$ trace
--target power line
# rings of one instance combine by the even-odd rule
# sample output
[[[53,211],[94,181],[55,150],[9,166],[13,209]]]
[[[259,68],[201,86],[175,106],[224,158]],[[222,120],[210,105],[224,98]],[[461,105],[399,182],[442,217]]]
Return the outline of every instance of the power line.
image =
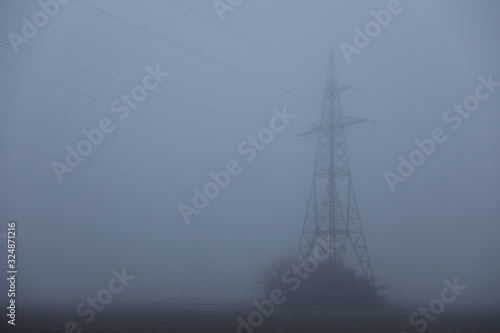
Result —
[[[72,64],[25,48],[19,47],[21,49],[27,52],[62,64],[76,69],[82,71],[98,76],[132,87],[136,85],[90,70]],[[151,94],[176,101],[180,103],[202,109],[247,123],[257,125],[255,122],[250,122],[238,117],[231,116],[226,114],[188,102],[154,92],[150,92]],[[369,120],[370,122],[378,124],[396,127],[430,131],[434,128],[421,127],[398,124],[384,121],[377,121]],[[349,86],[354,90],[382,94],[397,96],[407,98],[417,98],[415,97],[409,96],[362,88]],[[81,94],[81,93],[36,75],[24,71],[24,73],[29,74],[50,83],[66,89],[69,89],[73,92]],[[190,132],[181,130],[169,125],[164,125],[189,135],[194,136],[200,140],[207,141],[203,138],[195,135]],[[106,103],[85,94],[82,95],[102,103]],[[10,44],[4,41],[0,40],[0,43],[10,47]],[[157,123],[155,120],[142,116],[143,118],[151,121]],[[212,141],[213,144],[222,145],[220,144]],[[137,116],[141,117],[141,115],[134,113]],[[286,132],[285,135],[289,135]],[[11,68],[15,67],[10,66]]]
[[[51,80],[38,75],[16,67],[8,64],[2,61],[0,61],[0,65],[1,64],[16,71],[18,71],[41,80],[59,87],[70,91],[74,93],[82,96],[92,100],[101,104],[106,104],[106,102],[94,97],[73,89],[60,84]]]
[[[182,7],[200,16],[226,30],[240,37],[245,40],[266,50],[290,62],[303,68],[308,71],[321,77],[324,75],[316,71],[310,69],[304,65],[264,45],[226,26],[222,24],[202,13],[182,3],[178,0],[172,0],[177,4]],[[351,88],[362,91],[371,92],[401,97],[410,98],[421,98],[414,96],[409,96],[381,91],[371,90],[349,86]],[[79,1],[83,3],[81,0],[77,0]]]
[[[383,91],[368,89],[361,88],[357,87],[350,87],[353,89],[359,91],[369,92],[378,94],[382,94],[386,95],[393,96],[401,97],[411,99],[422,99],[421,97],[404,95],[398,93],[394,93]]]
[[[74,68],[98,76],[132,87],[136,85],[116,79],[112,77],[86,69],[64,61],[42,54],[38,52],[21,47],[18,48],[25,51],[39,56]],[[174,0],[175,3],[199,15],[225,29],[275,54],[293,62],[293,60],[235,31],[219,23],[207,16],[181,3],[177,0]],[[189,102],[172,97],[166,96],[152,91],[151,94],[168,99],[170,99],[180,103],[204,110],[230,118],[255,125],[257,123],[248,121],[242,118],[229,115],[212,109]],[[408,96],[380,91],[348,86],[354,90],[362,91],[408,98],[418,98],[414,96]],[[121,21],[123,20],[86,3],[79,0],[83,4],[87,5],[92,8],[111,16]],[[383,124],[402,127],[419,129],[418,127],[414,127],[384,122]],[[21,14],[24,14],[17,10],[0,2],[0,4],[8,8]],[[65,34],[61,33],[63,35],[79,43],[83,43]],[[0,42],[10,47],[9,43],[0,40]],[[308,69],[309,71],[319,75],[319,73]],[[158,37],[163,39],[163,37],[150,33]],[[136,27],[136,26],[126,21],[125,22]],[[183,133],[193,134],[189,132],[185,132]],[[139,29],[144,30],[143,28],[137,27]],[[90,47],[89,45],[85,44],[85,46]]]
[[[234,34],[245,40],[270,52],[294,64],[299,66],[308,71],[321,77],[325,76],[318,72],[308,68],[308,67],[294,60],[289,57],[278,52],[250,38],[226,26],[204,14],[184,4],[177,0],[172,0],[179,5],[201,17]]]
[[[190,7],[183,4],[177,0],[173,0],[175,3],[221,27],[230,32],[272,53],[303,67],[313,73],[320,75],[319,73],[309,69],[303,65],[286,56],[279,53],[270,48],[255,41],[238,32],[227,27]],[[82,1],[78,0],[82,4],[134,27],[140,30],[198,55],[228,68],[239,72],[244,75],[249,75],[238,70],[228,65],[219,62],[202,54],[167,39],[125,20]],[[65,65],[83,71],[129,86],[134,86],[133,84],[77,66],[67,62],[21,47],[18,47],[25,51],[39,56]],[[150,93],[164,98],[171,99],[180,103],[202,109],[247,123],[254,124],[241,118],[228,115],[199,105],[163,95],[155,92]],[[350,87],[355,90],[397,96],[407,98],[416,98],[418,97],[391,93],[386,92],[354,87]],[[378,121],[373,121],[376,123],[390,126],[426,130],[431,128],[418,127]],[[81,95],[81,93],[31,73],[25,72],[25,73],[36,77],[58,86],[72,91]],[[169,125],[164,126],[196,137],[201,140],[206,141],[205,139],[197,136],[192,133],[178,129]],[[147,120],[158,123],[154,120],[132,112],[134,114]],[[0,2],[0,4],[19,13],[19,11]],[[83,96],[93,99],[101,103],[106,103],[84,94]],[[80,43],[82,42],[64,34],[63,35]],[[10,47],[10,44],[4,41],[0,42]],[[6,65],[15,69],[13,66]],[[261,79],[250,76],[255,79]],[[272,84],[266,81],[265,83]],[[90,46],[85,44],[89,48]],[[292,93],[294,92],[286,91]]]
[[[78,137],[73,135],[70,135],[61,131],[57,130],[44,126],[21,120],[12,118],[7,116],[3,115],[0,114],[0,117],[12,122],[16,122],[24,125],[42,129],[46,132],[48,132],[67,137],[71,138],[75,140],[79,140],[82,139]],[[155,158],[158,156],[154,156],[147,154],[134,150],[133,152],[144,157],[151,158]],[[181,163],[185,168],[186,166],[187,165]]]
[[[99,99],[62,85],[58,83],[40,76],[10,65],[0,61],[0,65],[1,64],[14,70],[21,72],[57,86],[64,89],[68,90],[74,93],[85,97],[104,105],[109,106],[110,103],[108,103]],[[175,127],[153,119],[132,111],[130,109],[130,113],[136,116],[144,119],[154,124],[169,128],[174,130],[197,138],[201,141],[205,142],[209,142],[216,145],[223,146],[228,146],[226,144],[222,144],[199,136],[198,135],[185,130],[180,129]]]
[[[316,100],[303,96],[292,91],[260,78],[217,60],[192,49],[182,45],[141,27],[124,19],[89,4],[81,0],[76,0],[80,3],[90,8],[103,14],[113,18],[123,23],[133,27],[139,30],[164,41],[196,55],[240,74],[270,86],[288,93],[297,97],[315,104],[320,104]]]
[[[174,2],[190,11],[235,34],[244,39],[294,63],[303,67],[309,71],[318,75],[322,75],[317,72],[306,68],[302,65],[287,57],[267,47],[220,23],[188,6],[183,4],[177,0],[173,0]],[[134,86],[131,84],[78,66],[63,61],[34,51],[19,47],[20,49],[63,64],[83,71],[109,79],[129,86]],[[152,94],[179,102],[179,103],[191,106],[247,123],[255,125],[257,123],[252,122],[220,112],[196,104],[160,94],[151,91]],[[103,11],[91,5],[78,0],[80,2],[100,12],[130,25],[164,40],[166,39],[111,14]],[[408,98],[419,98],[421,97],[410,96],[380,91],[349,86],[354,90],[401,97]],[[378,123],[393,126],[397,126],[409,128],[422,129],[422,128],[408,126],[385,122],[376,122]],[[61,34],[66,37],[84,45],[89,48],[96,49],[88,45],[65,34],[52,29],[54,31]],[[21,14],[21,12],[13,8],[2,3],[0,3],[6,7]],[[0,41],[0,43],[10,46],[10,44],[4,41]],[[165,40],[181,47],[181,46],[169,40]],[[190,52],[197,52],[192,50],[182,47]],[[206,58],[204,55],[196,53],[199,55]],[[212,61],[214,59],[208,59]],[[102,53],[99,49],[98,51]]]
[[[49,59],[67,66],[95,75],[132,87],[134,86],[133,84],[105,75],[71,64],[61,60],[47,56],[37,52],[20,47],[24,51],[37,55],[43,58]],[[0,61],[0,63],[6,66],[50,83],[62,88],[67,89],[75,93],[91,99],[102,104],[108,105],[106,102],[62,85],[32,73],[25,71],[4,63]],[[192,133],[163,123],[159,123],[155,120],[136,113],[131,111],[132,114],[152,122],[175,130],[194,137],[200,140],[210,142],[217,145],[229,146],[221,144],[217,142],[205,139]],[[382,125],[405,128],[430,131],[432,128],[419,127],[399,124],[383,121],[377,121],[369,120],[370,122]],[[197,105],[165,96],[154,92],[151,93],[157,96],[172,99],[188,105],[192,105],[196,107],[203,108]],[[377,93],[384,93],[384,92],[353,87],[349,87],[355,90]],[[10,45],[4,41],[0,40],[1,44]],[[249,122],[241,120],[248,123],[255,124],[257,123]],[[401,97],[409,97],[407,96],[398,95]],[[294,136],[289,134],[285,133],[285,135]]]
[[[171,187],[184,190],[189,190],[187,188],[170,183],[166,183],[158,181],[154,181],[152,180],[130,175],[106,169],[92,166],[81,163],[78,167],[83,167],[103,172],[114,174],[120,176],[129,178],[145,182],[153,183],[158,185],[162,185],[167,187]],[[16,147],[0,144],[0,147],[2,147],[13,150],[22,152],[28,154],[34,155],[40,157],[55,160],[53,161],[65,162],[65,160],[57,157],[52,156],[31,151]]]
[[[96,186],[68,181],[63,182],[67,184],[96,189],[106,191],[123,194],[125,193],[129,193],[131,195],[137,196],[144,197],[149,199],[164,200],[163,198],[159,198],[151,196],[139,194],[134,191],[130,192],[126,192],[121,190],[115,190]],[[58,182],[58,181],[52,178],[23,172],[10,170],[2,168],[0,168],[0,171],[10,173],[26,176],[38,178],[53,182]]]
[[[27,49],[21,46],[16,46],[20,49],[26,52],[31,53],[40,57],[51,60],[76,69],[120,83],[124,84],[133,88],[135,85],[88,69],[67,62],[32,50]],[[256,125],[256,123],[247,120],[240,117],[233,116],[207,107],[173,97],[160,94],[152,90],[150,93],[154,95],[175,101],[179,103],[203,110],[238,121],[249,124]],[[122,60],[103,53],[102,50],[93,47],[64,33],[58,31],[49,27],[51,30],[87,47],[95,50],[110,57],[121,61],[132,68],[134,66],[127,63]],[[11,10],[23,15],[25,14],[1,2],[0,4]],[[1,43],[10,48],[12,44],[0,40]],[[169,84],[180,87],[174,83],[170,82]]]
[[[24,48],[19,46],[18,48],[24,51],[38,56],[61,64],[74,68],[78,70],[92,74],[115,82],[126,85],[130,87],[134,87],[138,84],[134,84],[121,80],[87,69],[50,56],[31,50]],[[196,104],[160,94],[154,91],[150,91],[149,93],[163,98],[173,100],[179,103],[187,105],[204,110],[236,120],[243,122],[252,124],[252,123],[244,119],[223,113],[206,107],[201,106]],[[10,44],[4,41],[0,40],[0,43],[10,47]]]
[[[189,102],[172,97],[166,96],[155,92],[151,92],[155,95],[170,99],[183,104],[187,105],[232,119],[241,121],[242,122],[254,125],[258,125],[257,123],[244,119],[240,117],[230,115],[195,103]],[[110,58],[121,62],[130,67],[132,67],[138,70],[143,70],[143,68],[140,68],[127,62],[122,59],[117,58],[97,48],[71,36],[65,33],[55,29],[48,25],[46,28],[62,36],[106,56]],[[38,55],[45,58],[50,59],[75,68],[108,78],[110,78],[94,72],[62,61],[19,46],[18,47],[19,49]],[[15,12],[21,15],[26,15],[20,11],[5,4],[0,2],[0,6],[1,4],[10,10]],[[168,83],[179,88],[184,88],[179,85],[175,84],[175,82]],[[10,47],[11,45],[3,41],[0,41]],[[119,80],[111,79],[118,82],[123,82]],[[129,84],[124,82],[122,83]]]

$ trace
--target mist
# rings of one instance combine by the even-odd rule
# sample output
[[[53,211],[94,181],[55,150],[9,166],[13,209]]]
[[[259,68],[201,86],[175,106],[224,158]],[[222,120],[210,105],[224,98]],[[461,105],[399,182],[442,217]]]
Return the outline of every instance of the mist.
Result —
[[[102,313],[123,309],[205,310],[250,308],[261,295],[251,285],[261,270],[283,254],[298,253],[315,164],[318,136],[298,136],[310,130],[321,115],[331,49],[334,56],[337,81],[348,88],[339,94],[342,114],[364,122],[344,128],[349,167],[374,276],[387,290],[390,300],[403,306],[404,320],[420,306],[428,306],[454,278],[467,287],[447,309],[485,313],[500,311],[500,267],[498,263],[500,224],[499,130],[500,80],[499,1],[365,1],[279,0],[205,1],[63,0],[29,1],[4,0],[0,2],[0,93],[3,104],[0,115],[0,226],[2,254],[7,254],[8,223],[16,220],[16,327],[7,324],[8,316],[2,315],[2,327],[21,330],[30,320],[28,310],[64,309],[73,315],[60,315],[60,331],[68,320],[79,320],[74,310],[89,297],[93,297],[123,270],[131,277]],[[9,306],[9,281],[3,278],[0,284],[2,306]],[[420,148],[418,163],[400,167]],[[7,255],[1,255],[0,270],[8,277]],[[346,265],[359,269],[355,256],[347,254]],[[415,142],[435,142],[427,152]],[[390,18],[377,16],[379,12],[390,13]],[[98,316],[93,325],[100,327]]]

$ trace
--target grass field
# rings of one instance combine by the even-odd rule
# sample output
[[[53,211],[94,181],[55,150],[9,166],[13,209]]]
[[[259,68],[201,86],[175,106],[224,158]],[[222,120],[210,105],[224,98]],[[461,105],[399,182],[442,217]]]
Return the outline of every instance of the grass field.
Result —
[[[252,309],[245,311],[201,311],[183,312],[151,310],[147,311],[135,311],[130,309],[126,311],[103,312],[91,322],[87,324],[74,313],[52,311],[24,313],[19,314],[16,327],[11,331],[24,332],[65,332],[65,324],[70,321],[75,321],[82,332],[198,332],[203,333],[220,332],[237,332],[238,323],[237,317],[247,318]],[[264,317],[261,326],[254,328],[241,328],[239,332],[243,333],[260,332],[295,332],[299,333],[330,332],[380,333],[385,332],[415,332],[422,326],[410,326],[408,319],[409,315],[413,310],[397,312],[276,312],[268,317]],[[435,321],[428,324],[425,332],[475,333],[488,332],[500,333],[500,313],[446,312],[437,317]],[[76,328],[73,332],[79,332]]]

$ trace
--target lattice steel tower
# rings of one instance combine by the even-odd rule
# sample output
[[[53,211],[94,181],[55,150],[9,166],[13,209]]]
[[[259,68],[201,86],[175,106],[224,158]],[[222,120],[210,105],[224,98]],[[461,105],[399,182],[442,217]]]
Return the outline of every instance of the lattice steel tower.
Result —
[[[340,100],[340,92],[351,88],[337,82],[333,51],[330,51],[330,56],[321,116],[318,124],[302,135],[318,135],[317,149],[313,179],[296,262],[301,262],[313,254],[317,247],[329,249],[328,261],[343,263],[345,258],[347,244],[351,244],[364,276],[373,282],[373,274],[358,209],[350,173],[344,129],[348,126],[363,122],[366,120],[349,117],[342,114]],[[339,199],[340,183],[344,184],[344,203]],[[323,200],[318,202],[318,194],[324,191]]]

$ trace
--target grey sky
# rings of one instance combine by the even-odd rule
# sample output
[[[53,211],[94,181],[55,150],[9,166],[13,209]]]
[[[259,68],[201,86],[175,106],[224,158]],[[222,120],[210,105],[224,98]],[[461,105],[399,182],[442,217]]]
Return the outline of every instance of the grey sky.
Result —
[[[167,304],[247,302],[257,295],[248,287],[260,267],[288,250],[297,250],[313,168],[316,141],[295,136],[309,128],[320,115],[329,49],[334,49],[340,82],[362,89],[346,91],[341,97],[344,114],[376,121],[347,129],[350,164],[374,272],[397,300],[408,303],[428,302],[442,290],[442,280],[456,277],[470,286],[457,303],[464,306],[499,306],[498,236],[500,231],[498,130],[500,90],[493,94],[454,132],[442,119],[444,111],[473,93],[480,75],[500,81],[499,1],[402,1],[403,11],[348,64],[339,47],[340,42],[353,43],[354,29],[371,21],[370,11],[385,9],[388,1],[245,0],[220,23],[211,1],[178,1],[211,19],[214,23],[172,1],[89,0],[85,2],[152,33],[145,32],[74,0],[60,8],[60,12],[25,45],[17,55],[9,45],[0,44],[0,95],[2,100],[0,145],[1,223],[18,220],[19,300],[36,304],[78,303],[107,284],[112,270],[124,267],[138,278],[120,297],[121,304],[160,302]],[[285,107],[297,117],[250,163],[242,163],[243,171],[187,226],[176,206],[193,198],[191,189],[209,182],[209,172],[222,170],[230,159],[243,160],[236,150],[238,144],[269,124],[273,109]],[[83,139],[82,130],[96,128],[103,117],[112,119],[117,128],[82,163],[93,168],[79,166],[60,184],[50,165],[54,158],[65,159],[67,145],[74,147]],[[383,173],[397,170],[399,154],[407,157],[415,147],[414,140],[427,138],[435,127],[443,127],[450,138],[392,194]],[[142,82],[147,66],[158,66],[171,74],[122,122],[110,108],[111,102]],[[36,1],[1,0],[0,5],[1,42],[8,42],[8,32],[20,33],[23,15],[30,17],[40,9]],[[103,75],[98,76],[66,65],[61,61]]]

